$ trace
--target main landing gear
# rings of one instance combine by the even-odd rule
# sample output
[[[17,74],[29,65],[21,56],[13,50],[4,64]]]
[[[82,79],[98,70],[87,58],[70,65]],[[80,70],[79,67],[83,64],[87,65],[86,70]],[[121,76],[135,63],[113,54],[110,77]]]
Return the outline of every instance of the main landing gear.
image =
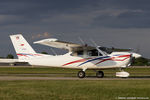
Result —
[[[103,78],[104,76],[104,75],[103,71],[97,71],[96,75],[98,79],[99,78]]]
[[[86,75],[84,71],[79,71],[78,74],[79,79],[80,78],[84,78]]]
[[[77,75],[79,78],[84,78],[86,75],[85,71],[79,71]],[[103,71],[97,71],[96,74],[97,78],[103,78],[104,76],[104,75]]]

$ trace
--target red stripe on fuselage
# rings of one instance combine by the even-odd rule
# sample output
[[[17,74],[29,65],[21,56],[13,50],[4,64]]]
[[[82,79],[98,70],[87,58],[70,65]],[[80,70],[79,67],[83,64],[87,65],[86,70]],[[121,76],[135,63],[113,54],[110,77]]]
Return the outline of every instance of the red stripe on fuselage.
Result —
[[[96,65],[103,62],[110,60],[115,61],[123,61],[129,58],[130,58],[131,55],[122,55],[120,56],[114,57],[106,59],[103,60],[95,64]],[[118,58],[124,58],[122,57],[127,57],[121,60],[122,59],[115,59]]]
[[[16,55],[18,56],[22,56],[29,57],[27,55],[19,54]]]
[[[95,64],[96,65],[100,63],[104,62],[108,60],[117,61],[123,61],[129,58],[131,56],[129,55],[122,55],[120,56],[114,57],[106,59],[104,59],[101,61]],[[84,58],[86,59],[82,59],[70,62],[63,65],[61,66],[64,66],[76,63],[81,62],[87,61],[88,60],[92,58]],[[115,59],[118,58],[122,58],[123,57],[127,57],[121,60],[119,59]]]
[[[82,59],[70,62],[63,65],[64,66],[75,63],[82,62],[86,61],[87,60],[92,58],[85,58],[87,59]]]

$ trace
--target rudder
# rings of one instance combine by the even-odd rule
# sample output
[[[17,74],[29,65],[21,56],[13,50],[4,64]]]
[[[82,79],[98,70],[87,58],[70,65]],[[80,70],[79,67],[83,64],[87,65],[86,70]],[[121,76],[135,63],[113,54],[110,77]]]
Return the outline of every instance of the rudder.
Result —
[[[19,59],[25,59],[28,57],[26,55],[32,54],[31,55],[37,54],[29,44],[24,38],[21,34],[16,34],[18,35],[10,35],[11,40],[15,49],[17,55]]]

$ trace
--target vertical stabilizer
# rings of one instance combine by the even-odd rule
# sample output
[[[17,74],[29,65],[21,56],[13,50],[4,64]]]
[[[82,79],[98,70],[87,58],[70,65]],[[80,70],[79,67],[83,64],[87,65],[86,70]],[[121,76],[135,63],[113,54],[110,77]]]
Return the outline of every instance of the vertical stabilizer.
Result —
[[[16,52],[19,59],[25,59],[30,56],[27,55],[32,55],[36,54],[36,53],[24,38],[21,34],[16,34],[18,35],[10,35],[10,37]]]

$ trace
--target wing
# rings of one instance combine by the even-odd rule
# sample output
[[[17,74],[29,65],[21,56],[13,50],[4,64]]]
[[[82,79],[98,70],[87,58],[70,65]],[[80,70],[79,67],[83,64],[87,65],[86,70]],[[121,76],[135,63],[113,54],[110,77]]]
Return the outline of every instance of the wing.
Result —
[[[34,42],[34,44],[40,44],[53,47],[57,48],[64,49],[71,51],[75,51],[73,52],[83,50],[85,49],[90,50],[95,48],[90,46],[77,44],[68,42],[60,41],[58,39],[50,38],[51,39],[46,39]]]

